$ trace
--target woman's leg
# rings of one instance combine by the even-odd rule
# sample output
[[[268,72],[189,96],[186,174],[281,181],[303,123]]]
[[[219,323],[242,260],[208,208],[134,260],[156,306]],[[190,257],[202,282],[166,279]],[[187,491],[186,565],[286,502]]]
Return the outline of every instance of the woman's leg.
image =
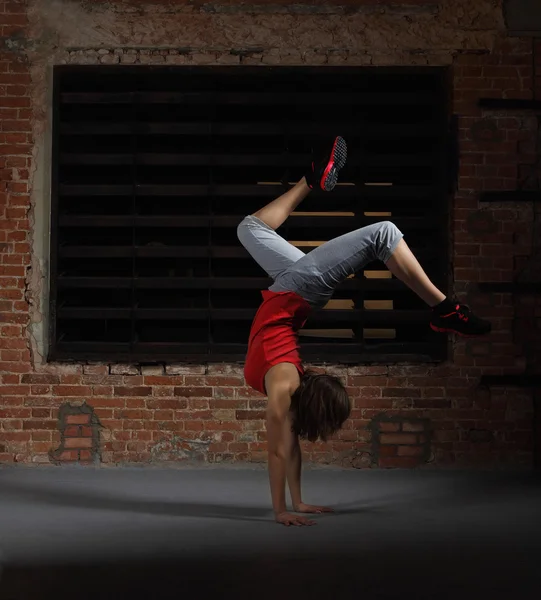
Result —
[[[295,186],[256,212],[252,215],[265,223],[270,227],[275,230],[281,226],[300,203],[301,203],[311,191],[304,176]]]
[[[405,241],[401,239],[393,253],[386,263],[387,268],[400,280],[403,282],[423,300],[428,306],[433,307],[443,302],[446,297],[439,289],[434,286],[409,248]]]
[[[344,167],[347,156],[347,148],[345,140],[338,135],[324,148],[320,156],[313,161],[305,176],[291,189],[242,221],[237,230],[239,240],[261,267],[275,280],[296,262],[305,256],[303,252],[278,235],[276,231],[287,219],[299,204],[304,200],[311,190],[317,187],[325,191],[331,191],[336,185],[339,171]]]
[[[276,229],[281,226],[291,213],[309,193],[310,189],[304,178],[291,189],[242,221],[237,228],[237,235],[242,244],[254,259],[268,274],[271,278],[275,279],[305,255],[302,251],[288,242],[277,233]]]
[[[403,236],[393,223],[386,221],[361,228],[328,241],[307,254],[286,270],[269,290],[274,291],[290,290],[299,293],[314,307],[321,307],[331,298],[338,285],[351,275],[359,271],[367,264],[376,260],[386,263],[394,252]]]
[[[403,239],[403,235],[393,223],[384,221],[354,231],[329,241],[304,256],[283,273],[277,281],[270,287],[271,291],[291,290],[302,296],[315,308],[323,307],[332,296],[337,286],[349,276],[360,270],[367,264],[376,260],[383,262],[396,277],[402,281],[426,303],[433,308],[430,324],[433,330],[443,332],[453,332],[467,336],[474,336],[486,334],[491,330],[490,322],[476,317],[468,307],[448,298],[432,283]]]
[[[430,280],[403,239],[397,245],[395,250],[385,264],[394,275],[403,282],[433,309],[430,324],[433,331],[455,333],[469,338],[486,334],[491,331],[491,322],[476,316],[469,307],[445,296]]]

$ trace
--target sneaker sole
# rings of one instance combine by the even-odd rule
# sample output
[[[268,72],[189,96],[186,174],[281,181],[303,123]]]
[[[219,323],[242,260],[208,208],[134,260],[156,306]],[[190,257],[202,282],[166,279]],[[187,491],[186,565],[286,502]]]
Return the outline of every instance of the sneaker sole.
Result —
[[[344,167],[347,159],[347,145],[344,139],[339,135],[335,140],[329,161],[321,179],[320,184],[321,189],[325,191],[332,191],[336,185],[339,171]]]
[[[453,329],[439,328],[431,324],[430,325],[431,329],[436,332],[441,333],[453,333],[461,337],[468,338],[476,338],[481,337],[491,332],[488,332],[485,334],[482,333],[478,334],[465,334],[457,331]]]

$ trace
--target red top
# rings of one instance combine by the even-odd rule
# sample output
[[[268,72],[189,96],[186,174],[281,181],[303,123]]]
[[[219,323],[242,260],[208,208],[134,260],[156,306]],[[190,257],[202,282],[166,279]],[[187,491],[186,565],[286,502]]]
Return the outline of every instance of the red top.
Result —
[[[293,292],[273,292],[267,290],[262,291],[263,301],[253,321],[250,333],[244,372],[246,381],[251,387],[264,394],[266,393],[264,379],[267,372],[272,366],[285,362],[294,364],[302,376],[304,372],[299,354],[298,331],[302,328],[308,317],[311,307],[302,297]]]

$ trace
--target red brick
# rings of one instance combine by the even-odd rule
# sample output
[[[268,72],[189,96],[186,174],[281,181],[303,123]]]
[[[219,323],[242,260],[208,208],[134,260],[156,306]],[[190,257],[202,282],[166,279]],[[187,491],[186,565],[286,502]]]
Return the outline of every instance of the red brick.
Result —
[[[80,454],[80,460],[83,461],[89,461],[92,459],[92,455],[90,451],[86,450],[81,450],[79,454]]]
[[[241,420],[255,420],[266,419],[266,411],[262,410],[258,411],[254,410],[255,411],[241,410],[236,410],[236,419]]]
[[[64,431],[64,435],[67,437],[79,437],[80,435],[80,427],[75,425],[71,425],[71,426],[66,427]]]
[[[353,399],[353,402],[356,408],[370,408],[376,406],[383,409],[392,407],[392,399],[381,398],[382,391],[381,388],[372,387],[370,388],[360,388],[359,393],[360,395],[356,397],[356,393],[354,389],[348,388],[347,389],[350,395]],[[266,404],[266,399],[264,401]]]
[[[5,408],[0,410],[0,419],[19,418],[29,418],[31,415],[31,410],[27,408]]]
[[[59,378],[57,375],[47,374],[42,374],[30,373],[22,376],[21,381],[22,383],[39,384],[59,384]]]
[[[30,441],[31,437],[31,433],[28,431],[2,431],[2,437],[3,441],[14,442],[21,442]]]
[[[148,375],[143,378],[145,385],[158,386],[162,385],[167,386],[177,385],[182,382],[182,376],[166,376]]]
[[[92,404],[95,408],[99,407],[104,408],[124,407],[126,403],[126,399],[121,397],[117,398],[103,397],[92,397]]]
[[[22,85],[31,83],[31,75],[28,73],[14,74],[16,73],[5,73],[7,74],[2,73],[0,76],[0,84],[20,84]],[[7,17],[3,16],[2,21]]]
[[[405,444],[417,444],[417,436],[412,434],[400,433],[391,433],[387,434],[383,433],[385,434],[380,434],[380,444],[394,444],[398,445]]]
[[[190,398],[186,401],[189,409],[200,410],[206,410],[210,408],[210,399],[205,398],[201,399],[194,398]],[[245,401],[243,401],[242,406],[227,406],[227,408],[243,408],[245,405]],[[226,400],[222,402],[228,402]]]
[[[409,387],[407,388],[385,388],[381,391],[384,397],[396,397],[411,398],[420,397],[421,391],[417,388]]]
[[[25,277],[25,268],[21,266],[0,266],[0,273],[1,275],[17,277]],[[9,209],[5,212],[9,212],[9,210],[21,210],[19,209]]]
[[[224,442],[214,442],[209,445],[208,451],[211,452],[222,453],[226,451],[227,449],[228,444]]]
[[[88,375],[109,375],[109,370],[107,365],[94,365],[83,365],[83,374]]]
[[[84,414],[75,414],[67,415],[65,419],[66,424],[73,425],[85,425],[90,423],[91,418],[91,414],[82,413]]]
[[[224,422],[204,421],[204,429],[207,431],[224,431]],[[227,423],[227,428],[229,432],[234,431],[242,431],[242,423],[232,421]],[[228,432],[222,432],[222,439],[224,440],[228,439],[227,436]]]
[[[209,386],[244,386],[244,381],[242,377],[220,376],[207,376],[206,379],[206,384]]]
[[[50,396],[48,397],[28,397],[24,399],[24,405],[32,407],[52,407],[50,408],[56,407],[60,404],[60,400],[54,397]]]
[[[81,380],[80,375],[76,374],[68,374],[64,373],[60,375],[60,383],[63,385],[67,384],[70,385],[77,385],[81,383]]]
[[[51,443],[49,442],[33,442],[32,445],[32,452],[34,455],[39,454],[44,454],[48,452],[51,448]]]
[[[122,385],[127,386],[142,386],[142,385],[144,381],[144,377],[143,376],[138,374],[136,375],[128,374],[130,375],[125,375],[121,376],[122,380]]]
[[[425,449],[421,446],[398,446],[398,456],[421,456]]]
[[[198,421],[186,420],[184,423],[184,429],[187,431],[203,431],[204,429],[204,425],[203,421]]]
[[[181,401],[174,398],[168,398],[170,399],[163,398],[158,399],[153,399],[148,401],[147,405],[149,409],[179,409]]]
[[[19,284],[19,280],[15,278],[0,277],[0,290],[4,290],[10,288],[15,288],[20,287]]]
[[[6,166],[8,167],[23,168],[29,166],[29,159],[22,157],[16,157],[10,156],[12,157],[7,157],[6,162]],[[17,109],[19,117],[22,118],[21,115],[24,109]]]
[[[0,347],[14,349],[20,348],[24,348],[25,346],[25,342],[24,340],[12,339],[0,339]]]
[[[174,395],[172,386],[156,386],[152,388],[152,390],[153,396],[158,397],[173,397]]]
[[[133,410],[125,409],[119,411],[119,417],[124,419],[147,420],[151,418],[152,413],[148,410],[135,409]]]
[[[0,406],[19,406],[23,405],[23,397],[11,396],[6,396],[0,395]]]
[[[146,424],[141,421],[132,420],[124,419],[126,420],[121,421],[123,428],[126,430],[132,429],[137,430],[144,429]]]
[[[402,430],[406,432],[420,432],[424,431],[425,427],[423,423],[405,421],[402,426]]]
[[[4,96],[2,99],[2,104],[4,107],[25,108],[30,108],[31,104],[30,98],[24,97]],[[14,141],[12,137],[10,140],[9,136],[6,136],[6,141],[9,143]],[[19,152],[22,154],[26,154],[29,152]]]
[[[267,407],[267,399],[265,398],[259,398],[257,399],[250,399],[248,402],[248,408],[251,409],[266,409]]]
[[[32,418],[49,419],[51,418],[51,409],[49,408],[33,408],[32,411]]]
[[[125,404],[126,408],[145,408],[147,400],[143,397],[139,398],[125,398]],[[182,408],[185,402],[186,401],[178,401],[178,408]]]
[[[258,446],[258,444],[250,444],[250,449],[248,443],[240,442],[233,442],[228,445],[229,451],[234,452],[245,452],[249,449],[258,450],[266,450],[266,445],[264,444]]]
[[[84,438],[78,437],[80,438],[68,438],[64,440],[64,448],[92,448],[92,439],[88,438]]]
[[[76,451],[63,451],[57,458],[62,461],[77,461],[79,457],[78,456],[78,452]]]
[[[96,396],[103,396],[112,395],[113,391],[113,386],[94,385],[93,387],[92,385],[92,394]]]
[[[379,376],[348,376],[347,381],[348,386],[357,386],[361,387],[370,386],[386,386],[388,378],[385,376],[377,377]]]
[[[15,73],[25,73],[29,71],[28,65],[24,62],[20,62],[10,61],[10,72]],[[6,12],[20,13],[24,13],[27,9],[20,3],[13,3],[11,6],[9,2],[7,5]],[[18,7],[15,9],[10,11],[10,6]]]
[[[247,400],[243,399],[218,399],[214,398],[209,400],[208,399],[209,408],[214,409],[245,409],[247,405]],[[192,399],[189,400],[192,402]]]
[[[213,389],[210,387],[174,387],[174,395],[182,397],[212,397],[213,393]]]
[[[142,441],[135,441],[137,442],[131,441],[133,442],[128,442],[127,446],[127,450],[130,452],[136,452],[138,455],[146,450],[146,444]]]
[[[152,388],[143,386],[135,386],[131,387],[127,386],[123,387],[114,386],[114,396],[150,396],[152,392]]]
[[[380,431],[387,432],[398,432],[400,429],[400,425],[402,425],[398,422],[379,422],[378,425]]]
[[[202,410],[198,411],[189,411],[189,418],[196,420],[208,420],[213,418],[214,416],[213,412],[209,410]],[[182,419],[186,417],[186,412],[185,414],[183,410],[179,415],[177,410],[175,413],[175,418]]]
[[[379,456],[381,457],[385,457],[396,456],[397,454],[397,446],[387,445],[389,446],[381,446],[378,450]]]
[[[91,388],[88,386],[61,385],[60,385],[56,385],[58,386],[53,386],[53,395],[76,397],[91,396],[92,392]]]
[[[26,385],[4,385],[1,389],[2,396],[17,395],[25,395],[29,394],[30,388]]]
[[[23,423],[23,430],[53,430],[57,428],[57,421],[53,420],[25,420]]]
[[[26,258],[21,255],[4,255],[3,260],[4,264],[17,265],[26,264]],[[25,301],[26,302],[18,302],[14,304],[15,310],[27,310],[29,304]]]
[[[155,410],[154,415],[154,419],[157,420],[173,420],[173,410]]]
[[[241,388],[237,388],[236,392],[238,397],[241,398],[261,398],[265,396],[261,393],[251,388],[245,387]]]
[[[20,120],[5,120],[1,125],[1,130],[5,132],[32,132],[32,127],[30,121]]]

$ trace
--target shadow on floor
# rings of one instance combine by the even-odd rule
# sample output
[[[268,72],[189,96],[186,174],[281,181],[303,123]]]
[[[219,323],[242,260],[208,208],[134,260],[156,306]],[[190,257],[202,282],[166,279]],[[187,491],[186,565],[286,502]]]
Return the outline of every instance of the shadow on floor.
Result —
[[[169,501],[136,499],[112,494],[86,487],[79,490],[56,484],[51,486],[33,482],[2,479],[0,494],[15,501],[29,501],[43,505],[71,507],[92,510],[105,510],[136,513],[149,515],[186,517],[274,523],[271,509],[244,505],[234,506],[204,502]],[[501,503],[502,497],[506,492],[498,472],[492,476],[485,474],[481,477],[471,476],[458,480],[452,489],[443,489],[440,496],[433,494],[427,497],[424,491],[402,494],[399,488],[393,489],[391,494],[378,494],[369,498],[361,498],[357,501],[332,504],[336,516],[361,514],[391,511],[399,504],[402,510],[406,504],[414,505],[418,508],[428,508],[436,506],[440,509],[457,505],[468,506],[479,504]],[[513,494],[526,495],[541,491],[541,478],[538,473],[506,475],[506,483]]]
[[[61,506],[91,510],[106,510],[162,516],[185,517],[247,521],[266,522],[275,525],[272,512],[269,508],[264,508],[245,506],[229,506],[225,504],[211,504],[203,502],[196,503],[183,501],[168,502],[160,500],[145,500],[114,496],[103,492],[97,493],[90,489],[73,490],[61,487],[49,488],[42,485],[34,485],[26,483],[3,482],[1,492],[3,497],[10,498],[19,501],[29,501],[43,505]],[[333,506],[336,515],[352,515],[383,510],[385,506],[367,505],[359,506],[359,503],[345,503]]]

